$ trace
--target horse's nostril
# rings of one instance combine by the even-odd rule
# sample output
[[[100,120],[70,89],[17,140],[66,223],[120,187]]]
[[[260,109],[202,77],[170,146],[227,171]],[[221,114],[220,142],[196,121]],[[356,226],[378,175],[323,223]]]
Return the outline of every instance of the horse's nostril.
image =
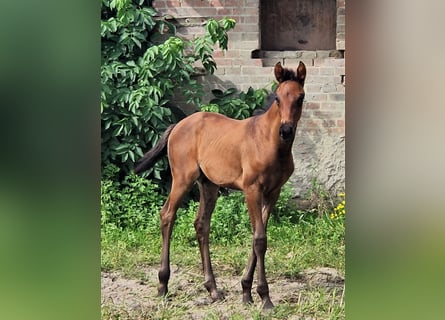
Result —
[[[280,128],[279,133],[281,138],[285,140],[286,140],[292,137],[293,135],[293,131],[294,131],[292,126],[288,124],[284,124],[280,126]]]

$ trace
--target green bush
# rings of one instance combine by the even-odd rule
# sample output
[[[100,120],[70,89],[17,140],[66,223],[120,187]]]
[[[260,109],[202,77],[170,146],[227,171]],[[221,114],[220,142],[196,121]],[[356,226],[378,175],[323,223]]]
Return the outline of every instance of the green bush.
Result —
[[[252,232],[249,217],[246,206],[243,193],[236,191],[238,192],[232,192],[225,196],[220,196],[218,199],[215,210],[213,214],[211,225],[211,240],[217,243],[225,245],[230,244],[243,242],[247,235],[250,239]]]
[[[223,195],[218,198],[213,215],[212,213],[210,238],[212,243],[217,244],[228,244],[240,241],[244,238],[246,234],[250,236],[251,232],[249,218],[244,200],[243,194],[239,192],[232,192],[227,195]],[[195,234],[194,223],[200,202],[191,200],[182,208],[178,210],[177,218],[173,232],[173,240],[182,243],[197,245],[196,232]]]
[[[102,0],[101,17],[101,109],[102,167],[111,163],[119,167],[125,174],[130,172],[135,161],[143,156],[143,152],[155,145],[160,136],[171,123],[175,123],[179,120],[167,105],[173,96],[174,90],[180,90],[189,101],[199,106],[203,92],[202,85],[192,78],[195,62],[200,61],[210,74],[217,68],[212,56],[214,45],[218,44],[223,49],[227,48],[227,31],[235,27],[234,19],[209,20],[205,27],[206,34],[191,41],[185,41],[175,36],[175,26],[163,20],[155,17],[157,12],[152,8],[147,6],[143,0]],[[145,173],[161,181],[161,173],[167,169],[167,162],[165,159]]]
[[[243,192],[235,191],[225,195],[221,195],[218,199],[212,216],[210,238],[212,243],[221,245],[240,244],[245,242],[246,236],[250,241],[252,234],[252,230]],[[173,239],[182,243],[186,243],[193,244],[197,243],[195,232],[193,225],[197,210],[200,203],[192,200],[183,208],[178,211],[178,215],[175,227],[173,233]],[[276,225],[285,224],[292,224],[297,218],[302,216],[302,212],[296,210],[291,201],[292,191],[290,187],[286,185],[271,215],[270,223]]]
[[[255,90],[250,86],[247,92],[241,91],[236,97],[235,95],[237,91],[235,88],[230,88],[225,91],[224,92],[218,89],[212,90],[212,94],[216,97],[207,104],[200,107],[200,111],[218,112],[235,119],[244,119],[250,117],[255,110],[262,108],[265,100],[269,92],[264,88]]]
[[[104,168],[101,184],[101,226],[104,228],[129,229],[133,230],[151,228],[159,226],[159,212],[166,198],[158,192],[158,187],[149,180],[132,174],[127,175],[123,181],[119,181],[118,177],[120,169],[113,165],[109,165]]]

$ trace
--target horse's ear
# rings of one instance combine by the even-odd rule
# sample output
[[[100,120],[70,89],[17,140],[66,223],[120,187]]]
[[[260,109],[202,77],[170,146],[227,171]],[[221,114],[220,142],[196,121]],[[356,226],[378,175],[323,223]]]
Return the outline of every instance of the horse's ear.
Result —
[[[277,62],[274,68],[274,73],[277,81],[280,83],[283,81],[284,77],[284,71],[281,65],[281,62]]]
[[[297,69],[297,81],[303,86],[305,81],[306,75],[306,69],[305,65],[301,60]]]

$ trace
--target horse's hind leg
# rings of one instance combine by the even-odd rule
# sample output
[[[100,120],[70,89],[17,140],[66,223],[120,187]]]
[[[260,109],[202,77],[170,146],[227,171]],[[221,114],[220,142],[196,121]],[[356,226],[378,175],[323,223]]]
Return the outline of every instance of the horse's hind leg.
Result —
[[[199,244],[205,281],[204,285],[208,291],[213,300],[218,300],[223,298],[222,294],[217,291],[215,279],[211,263],[209,248],[209,237],[211,216],[217,200],[219,187],[211,182],[206,177],[202,177],[198,182],[200,193],[200,202],[198,212],[194,224]]]
[[[158,291],[158,295],[161,296],[166,295],[168,291],[168,283],[170,276],[170,245],[172,230],[176,217],[176,213],[180,205],[182,198],[193,182],[193,179],[173,179],[171,192],[166,201],[160,213],[161,223],[162,244],[161,255],[161,266],[158,273],[159,282]]]

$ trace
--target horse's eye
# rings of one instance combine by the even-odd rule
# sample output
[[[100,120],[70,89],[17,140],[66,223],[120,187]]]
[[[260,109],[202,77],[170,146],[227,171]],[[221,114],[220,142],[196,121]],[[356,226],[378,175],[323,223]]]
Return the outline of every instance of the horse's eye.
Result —
[[[277,97],[276,95],[275,100],[278,105],[279,107],[280,105],[280,101],[278,95]]]
[[[303,102],[305,97],[305,94],[304,93],[300,95],[297,101],[298,105],[302,105]]]

